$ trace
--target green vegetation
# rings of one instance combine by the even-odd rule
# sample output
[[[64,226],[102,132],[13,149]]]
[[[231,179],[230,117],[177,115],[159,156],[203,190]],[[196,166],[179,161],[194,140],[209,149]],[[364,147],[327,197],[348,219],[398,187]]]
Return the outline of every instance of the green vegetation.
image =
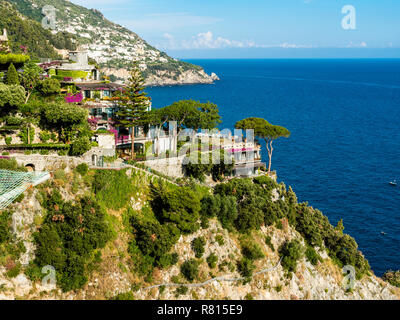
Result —
[[[232,175],[234,167],[234,161],[228,158],[224,150],[220,150],[219,159],[222,159],[216,164],[213,163],[213,158],[216,155],[212,153],[206,154],[199,152],[191,153],[184,161],[184,170],[186,176],[191,177],[200,181],[201,182],[205,182],[205,176],[208,175],[212,176],[213,180],[217,182],[222,181],[228,176]],[[208,158],[203,165],[202,161],[204,157],[208,157]]]
[[[257,243],[253,242],[249,239],[249,240],[243,242],[241,252],[242,250],[242,255],[247,259],[251,260],[252,261],[258,260],[264,258],[264,255],[261,248],[260,247]]]
[[[272,162],[272,157],[274,149],[273,146],[273,142],[277,139],[281,137],[286,137],[286,138],[290,136],[290,131],[285,128],[280,126],[272,125],[266,120],[261,118],[247,118],[236,123],[235,128],[245,130],[254,130],[254,135],[265,140],[269,158],[269,163],[268,172],[272,171],[271,170]]]
[[[95,200],[88,198],[77,199],[74,203],[63,201],[60,194],[56,191],[51,194],[42,193],[42,205],[47,211],[44,221],[40,229],[34,236],[36,246],[35,259],[28,272],[32,279],[36,279],[40,278],[40,272],[42,267],[49,265],[53,266],[56,270],[57,282],[64,291],[75,290],[82,287],[87,281],[88,277],[88,266],[96,257],[96,250],[103,248],[111,237],[111,229],[105,219],[105,213]]]
[[[38,20],[34,21],[25,17],[21,17],[17,10],[7,1],[2,0],[0,3],[0,30],[7,29],[9,37],[12,52],[18,53],[23,52],[20,46],[24,46],[32,59],[46,58],[59,58],[59,56],[54,49],[55,46],[58,49],[75,49],[75,46],[72,42],[73,35],[66,33],[58,33],[54,35],[50,31],[43,28],[40,22],[43,18],[40,8],[37,8]],[[26,1],[12,1],[20,10],[24,5],[27,7],[31,5],[24,3]],[[21,64],[28,60],[25,59],[20,60],[14,60],[10,62]],[[28,11],[22,9],[21,13],[30,16]],[[0,57],[0,65],[2,61]]]
[[[82,176],[83,176],[87,175],[89,168],[87,164],[85,163],[81,163],[83,164],[79,164],[76,168],[76,171]]]
[[[209,267],[212,269],[216,268],[218,260],[218,257],[213,253],[211,253],[207,258],[206,260]]]
[[[306,250],[305,252],[305,256],[306,256],[308,261],[314,266],[318,264],[318,262],[322,261],[322,259],[318,254],[314,248],[308,245]]]
[[[97,200],[98,201],[108,208],[116,210],[123,208],[128,204],[133,194],[136,190],[134,186],[129,178],[126,174],[126,170],[117,171],[103,170],[97,170],[94,175],[94,178],[92,188]]]
[[[144,89],[144,80],[141,75],[138,63],[135,63],[130,73],[129,86],[125,87],[125,91],[123,94],[124,99],[120,103],[118,110],[115,114],[116,127],[132,128],[144,124],[144,120],[147,116],[147,111],[150,102],[149,99],[143,91]],[[134,149],[135,131],[133,128],[131,131],[131,160],[133,160],[135,151]]]
[[[383,276],[383,280],[387,281],[388,282],[392,285],[400,288],[400,270],[396,271],[387,271]]]
[[[10,86],[16,85],[16,86],[20,85],[18,74],[13,63],[9,63],[11,64],[9,65],[6,79],[6,84]]]
[[[193,239],[193,240],[191,244],[192,248],[195,253],[195,257],[197,258],[201,258],[203,256],[205,249],[206,241],[204,237],[200,237]]]
[[[181,272],[184,277],[190,282],[193,282],[198,276],[199,271],[198,269],[199,265],[197,261],[193,259],[192,259],[185,261],[181,266]]]
[[[279,250],[279,253],[282,259],[281,263],[283,268],[287,271],[290,272],[296,272],[298,260],[302,257],[303,253],[303,249],[299,241],[298,240],[294,240],[292,241],[288,241],[283,244]]]

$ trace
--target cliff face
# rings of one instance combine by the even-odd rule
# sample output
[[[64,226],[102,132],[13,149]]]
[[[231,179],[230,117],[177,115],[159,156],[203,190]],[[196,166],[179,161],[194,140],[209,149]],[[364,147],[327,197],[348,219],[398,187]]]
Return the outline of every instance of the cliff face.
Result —
[[[36,247],[33,234],[42,228],[47,213],[39,200],[42,193],[50,193],[57,189],[63,199],[75,201],[80,197],[91,192],[90,180],[95,172],[89,172],[88,176],[82,177],[68,166],[63,168],[52,168],[55,172],[55,179],[36,189],[29,191],[21,202],[12,205],[12,228],[13,239],[8,245],[22,246],[16,244],[22,242],[25,250],[21,250],[18,257],[14,254],[4,256],[4,249],[0,244],[0,299],[109,299],[121,294],[129,293],[129,297],[137,299],[236,299],[318,299],[400,299],[400,290],[390,285],[371,273],[355,281],[353,289],[348,290],[342,270],[328,255],[325,248],[317,249],[320,259],[319,263],[311,263],[305,255],[300,258],[295,271],[289,275],[283,267],[282,258],[278,250],[287,241],[297,240],[305,246],[305,239],[287,223],[280,227],[274,226],[264,226],[248,235],[243,235],[223,229],[217,219],[211,219],[208,226],[189,235],[182,235],[170,251],[176,253],[178,258],[175,265],[163,268],[156,267],[149,277],[135,271],[137,261],[131,257],[130,244],[134,237],[127,223],[126,209],[129,208],[145,221],[149,218],[148,212],[149,204],[152,200],[149,178],[133,169],[127,171],[134,190],[127,207],[119,210],[107,209],[106,219],[113,229],[115,236],[101,251],[101,260],[89,270],[87,283],[75,292],[62,292],[58,286],[50,285],[43,286],[40,281],[31,281],[28,276],[28,266],[34,260]],[[236,264],[242,257],[243,251],[241,247],[244,238],[249,239],[261,249],[260,257],[255,261],[255,268],[251,277],[242,280]],[[181,267],[184,262],[195,257],[192,240],[203,237],[205,241],[204,251],[201,258],[196,257],[199,264],[199,274],[193,282],[188,282],[182,277]],[[213,254],[217,258],[212,266],[207,258]],[[184,283],[188,288],[178,290],[176,283]],[[150,235],[156,240],[159,234]],[[54,205],[56,211],[61,209]],[[218,276],[218,280],[210,280]],[[17,271],[15,265],[20,265]]]
[[[163,85],[193,83],[212,83],[216,78],[205,73],[201,67],[171,58],[165,53],[158,50],[149,44],[135,33],[106,19],[100,11],[85,8],[63,0],[7,0],[15,5],[19,12],[39,22],[43,20],[42,8],[47,5],[53,6],[56,10],[56,31],[67,33],[75,39],[75,44],[88,51],[89,57],[95,59],[108,75],[114,75],[122,80],[127,78],[126,74],[132,61],[139,61],[141,69],[148,80],[148,85]]]

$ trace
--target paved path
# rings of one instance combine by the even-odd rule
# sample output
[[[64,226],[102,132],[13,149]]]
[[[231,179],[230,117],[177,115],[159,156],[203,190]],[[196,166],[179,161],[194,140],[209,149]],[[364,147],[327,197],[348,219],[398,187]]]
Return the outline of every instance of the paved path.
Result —
[[[170,283],[154,285],[149,287],[144,288],[141,290],[147,290],[164,286],[167,287],[184,287],[193,288],[202,287],[215,281],[220,281],[233,282],[245,280],[248,278],[244,277],[234,278],[230,278],[226,275],[224,276],[216,277],[208,280],[202,283],[188,284],[182,284]],[[269,272],[270,272],[278,268],[282,260],[282,257],[274,267],[265,269],[253,274],[250,278],[252,279],[256,276]]]

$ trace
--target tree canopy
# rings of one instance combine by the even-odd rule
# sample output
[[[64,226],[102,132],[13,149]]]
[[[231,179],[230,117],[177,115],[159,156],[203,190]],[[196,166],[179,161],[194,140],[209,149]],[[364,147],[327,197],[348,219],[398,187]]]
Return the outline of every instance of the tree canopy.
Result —
[[[268,172],[272,171],[271,170],[273,149],[273,141],[281,137],[285,137],[288,138],[291,134],[289,130],[281,126],[273,125],[266,120],[262,118],[257,118],[253,117],[238,121],[235,126],[236,129],[249,130],[254,130],[254,135],[260,138],[265,140],[268,152],[269,158],[269,163]]]
[[[176,121],[178,126],[178,131],[185,129],[192,129],[196,130],[201,129],[206,129],[210,130],[216,128],[221,123],[221,119],[217,105],[209,102],[203,103],[193,100],[181,100],[163,108],[152,110],[149,114],[147,120],[148,124],[157,125],[161,126],[170,121]]]
[[[150,101],[145,92],[143,92],[144,88],[144,81],[139,68],[138,63],[134,63],[133,67],[131,71],[129,80],[124,92],[122,94],[122,99],[114,118],[117,127],[132,128],[131,135],[131,157],[134,158],[134,148],[135,132],[134,127],[145,124],[145,120],[147,119],[147,111],[150,106]]]

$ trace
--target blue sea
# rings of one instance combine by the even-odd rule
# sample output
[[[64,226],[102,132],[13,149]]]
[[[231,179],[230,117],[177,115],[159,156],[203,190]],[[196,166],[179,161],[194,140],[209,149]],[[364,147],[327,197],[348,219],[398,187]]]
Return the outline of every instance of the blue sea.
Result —
[[[266,118],[269,122],[287,127],[292,133],[291,138],[278,140],[275,144],[273,167],[277,172],[280,180],[293,187],[300,201],[307,202],[328,216],[332,224],[336,225],[339,220],[343,218],[347,233],[354,237],[377,275],[381,275],[388,269],[400,270],[400,60],[320,60],[193,60],[189,62],[203,66],[208,73],[215,72],[222,80],[212,85],[196,85],[147,88],[155,107],[162,107],[182,99],[195,99],[204,102],[211,101],[219,106],[223,121],[221,128],[233,128],[236,121],[253,116]],[[389,182],[397,179],[399,187],[390,187]],[[263,156],[267,160],[265,149]]]

